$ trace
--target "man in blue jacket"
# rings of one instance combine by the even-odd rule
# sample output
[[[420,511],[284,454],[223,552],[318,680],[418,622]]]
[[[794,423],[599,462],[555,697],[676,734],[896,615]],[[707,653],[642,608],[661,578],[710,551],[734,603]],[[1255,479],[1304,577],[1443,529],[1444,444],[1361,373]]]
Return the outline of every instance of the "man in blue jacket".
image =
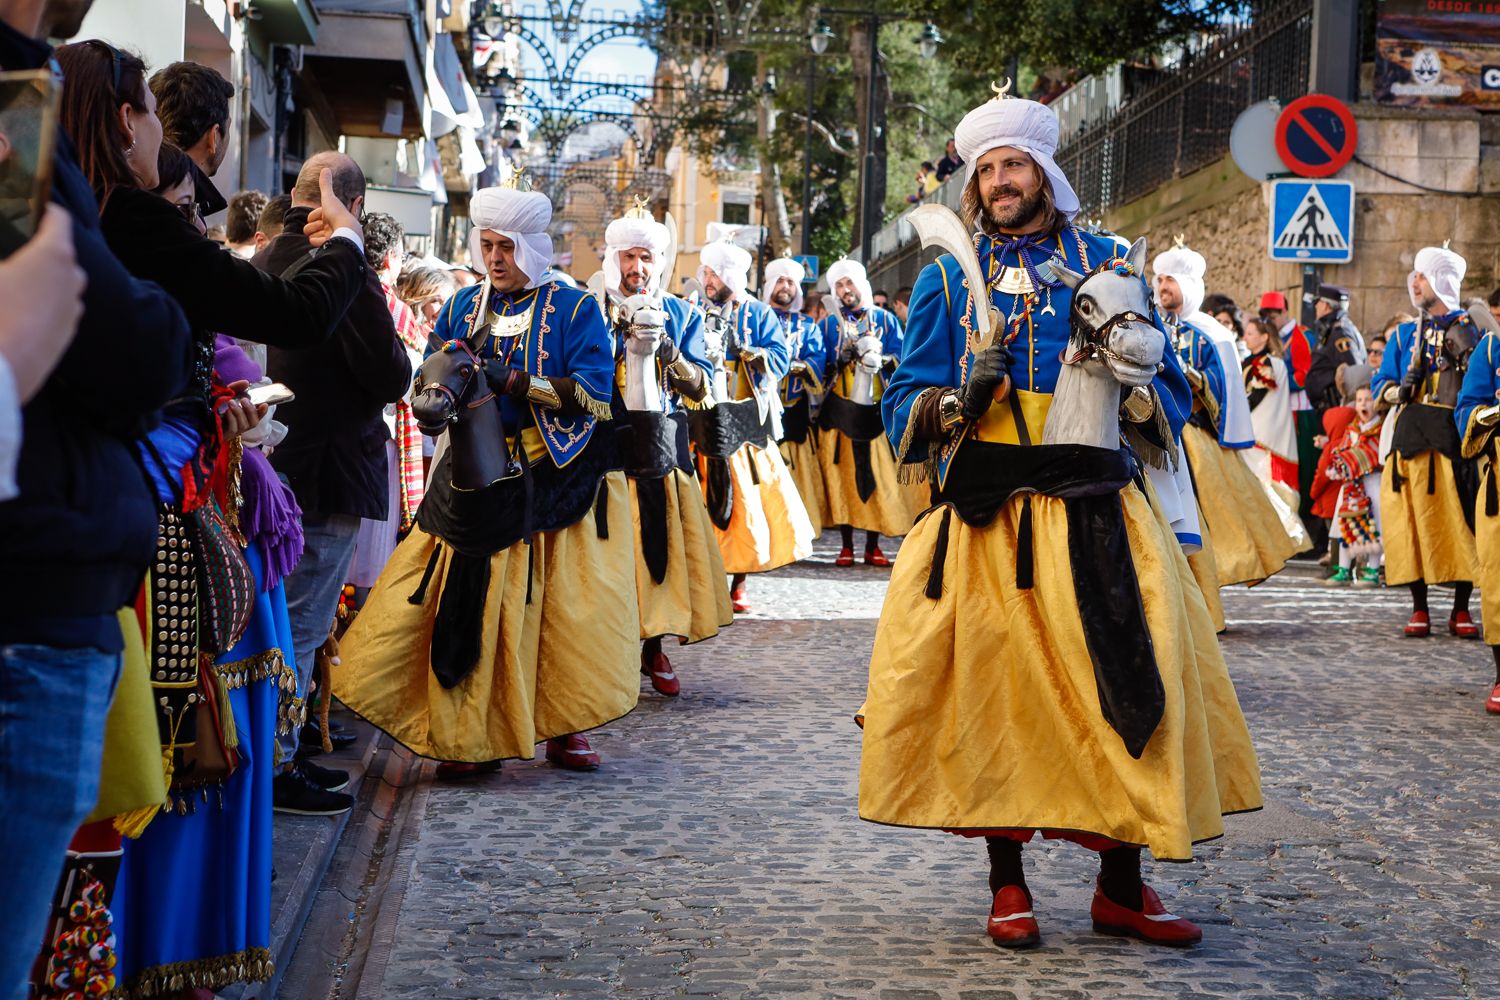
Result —
[[[88,279],[75,340],[54,373],[23,410],[23,442],[16,475],[20,495],[0,506],[0,717],[4,722],[0,771],[0,854],[0,894],[11,916],[0,950],[0,996],[19,990],[35,952],[69,838],[95,802],[105,717],[120,664],[122,637],[115,612],[132,601],[156,544],[157,505],[130,446],[186,377],[189,333],[186,318],[158,286],[132,278],[106,247],[99,229],[97,204],[67,137],[59,131],[51,196],[71,213],[76,260]],[[0,0],[0,67],[8,71],[45,69],[52,58],[47,39],[75,35],[90,2]]]

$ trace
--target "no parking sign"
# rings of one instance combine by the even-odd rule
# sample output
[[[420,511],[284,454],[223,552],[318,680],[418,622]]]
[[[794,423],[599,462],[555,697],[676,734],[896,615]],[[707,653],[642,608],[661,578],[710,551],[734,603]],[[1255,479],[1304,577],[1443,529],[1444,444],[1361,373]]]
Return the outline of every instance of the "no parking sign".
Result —
[[[1318,178],[1329,177],[1344,167],[1353,158],[1357,145],[1357,127],[1351,111],[1342,101],[1324,94],[1310,94],[1292,102],[1283,110],[1276,126],[1276,147],[1281,158],[1288,168],[1300,176]]]

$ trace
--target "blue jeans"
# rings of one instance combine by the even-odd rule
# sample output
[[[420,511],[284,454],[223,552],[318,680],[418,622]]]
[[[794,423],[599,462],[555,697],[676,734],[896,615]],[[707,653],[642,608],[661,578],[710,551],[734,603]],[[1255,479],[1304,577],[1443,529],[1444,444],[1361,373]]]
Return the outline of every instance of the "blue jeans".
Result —
[[[0,805],[0,898],[6,911],[5,932],[0,935],[0,998],[24,998],[28,971],[40,951],[49,908],[73,834],[96,804],[106,717],[121,664],[121,655],[89,648],[72,649],[20,644],[0,647]]]
[[[305,515],[303,521],[304,553],[295,570],[284,581],[286,599],[300,691],[309,695],[316,651],[327,638],[337,610],[339,595],[347,580],[361,520],[359,516],[337,514],[333,515]],[[299,745],[299,730],[295,727],[278,737],[278,762],[289,767]]]

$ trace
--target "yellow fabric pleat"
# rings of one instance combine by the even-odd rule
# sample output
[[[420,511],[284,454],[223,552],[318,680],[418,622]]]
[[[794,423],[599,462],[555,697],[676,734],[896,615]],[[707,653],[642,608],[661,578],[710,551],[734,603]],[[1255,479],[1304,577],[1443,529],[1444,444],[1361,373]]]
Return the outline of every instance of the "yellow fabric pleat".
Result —
[[[1451,464],[1443,455],[1425,452],[1406,460],[1393,451],[1388,457],[1381,481],[1381,522],[1387,586],[1398,586],[1421,580],[1431,584],[1475,580],[1478,560],[1474,534],[1468,529]],[[1406,479],[1399,491],[1394,489],[1394,476],[1398,474]]]
[[[779,450],[801,498],[815,537],[821,535],[826,525],[834,523],[829,519],[828,504],[819,457],[819,442],[815,432],[810,430],[805,441],[800,443],[785,441],[780,443]]]
[[[532,758],[537,741],[598,727],[631,711],[639,695],[639,623],[628,489],[623,472],[607,475],[609,538],[600,539],[593,512],[568,528],[534,535],[530,547],[524,540],[490,556],[491,574],[484,607],[480,657],[474,670],[452,689],[443,688],[431,671],[430,649],[434,623],[453,552],[443,544],[421,604],[410,604],[440,539],[415,528],[398,547],[341,644],[342,665],[333,671],[333,693],[347,706],[419,754],[445,760],[479,762],[507,758]]]
[[[868,443],[875,489],[867,502],[861,501],[856,484],[855,464],[852,452],[853,442],[838,430],[824,430],[818,451],[828,509],[828,524],[849,525],[859,530],[874,531],[885,536],[903,536],[909,531],[917,515],[930,504],[930,488],[926,482],[903,484],[898,480],[898,468],[892,448],[884,436]]]
[[[1200,505],[1199,512],[1201,547],[1197,552],[1188,556],[1188,564],[1208,610],[1216,632],[1221,633],[1225,631],[1226,625],[1220,589],[1220,578],[1216,560],[1211,530]]]
[[[107,717],[99,786],[99,797],[85,824],[128,814],[121,833],[138,837],[167,797],[161,740],[154,705],[142,632],[134,607],[117,611],[124,644],[122,670]]]
[[[1482,466],[1475,534],[1477,576],[1474,581],[1479,589],[1485,643],[1500,646],[1500,517],[1485,516],[1485,505],[1491,477],[1496,473],[1494,464],[1487,461]]]
[[[663,581],[657,585],[646,564],[641,544],[641,520],[636,481],[629,480],[635,555],[635,579],[638,592],[640,639],[676,634],[689,644],[717,635],[721,627],[731,624],[734,618],[722,558],[696,478],[675,468],[665,480],[667,548],[666,572]]]
[[[1185,426],[1182,434],[1205,527],[1213,539],[1213,554],[1220,586],[1244,583],[1255,584],[1282,570],[1288,560],[1299,550],[1297,544],[1287,533],[1274,507],[1251,468],[1235,451],[1222,448],[1212,434],[1192,424]]]
[[[790,473],[775,446],[759,447],[746,444],[729,458],[733,496],[730,522],[727,530],[714,529],[726,572],[731,574],[766,572],[806,558],[812,553],[813,531],[807,513]],[[706,483],[706,459],[700,458],[700,479]]]
[[[1171,529],[1133,485],[1121,493],[1130,548],[1166,699],[1164,717],[1139,760],[1132,759],[1101,715],[1093,668],[1080,625],[1068,556],[1065,502],[1032,495],[1035,587],[1016,588],[1017,534],[1024,498],[1011,498],[987,528],[971,528],[951,514],[941,596],[936,602],[924,594],[945,508],[924,514],[902,546],[877,629],[864,716],[859,814],[872,822],[928,828],[1051,828],[1094,833],[1150,848],[1157,859],[1188,859],[1194,843],[1223,833],[1223,814],[1257,808],[1262,804],[1258,763],[1206,606]]]

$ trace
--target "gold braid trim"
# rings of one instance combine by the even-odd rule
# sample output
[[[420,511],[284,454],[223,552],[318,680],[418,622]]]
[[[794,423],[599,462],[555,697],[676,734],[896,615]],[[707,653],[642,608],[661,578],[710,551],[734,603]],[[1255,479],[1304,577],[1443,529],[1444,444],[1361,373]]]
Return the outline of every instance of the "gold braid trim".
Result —
[[[265,982],[271,979],[276,969],[270,948],[256,947],[219,957],[193,960],[149,967],[132,978],[118,996],[131,1000],[176,994],[189,989],[205,989],[216,991],[236,982]]]
[[[921,406],[924,399],[931,394],[941,392],[940,388],[935,386],[920,390],[908,409],[908,419],[898,446],[895,457],[898,464],[904,467],[906,463],[906,457],[913,443],[917,421],[916,415]]]
[[[608,421],[612,419],[612,412],[609,402],[601,402],[596,400],[587,393],[578,381],[574,379],[574,396],[577,403],[592,416],[601,421]]]
[[[252,683],[270,679],[278,690],[277,734],[282,735],[303,724],[306,719],[305,699],[297,696],[297,675],[286,662],[282,650],[273,647],[253,657],[229,663],[214,665],[214,669],[226,688],[231,690],[243,688]]]

